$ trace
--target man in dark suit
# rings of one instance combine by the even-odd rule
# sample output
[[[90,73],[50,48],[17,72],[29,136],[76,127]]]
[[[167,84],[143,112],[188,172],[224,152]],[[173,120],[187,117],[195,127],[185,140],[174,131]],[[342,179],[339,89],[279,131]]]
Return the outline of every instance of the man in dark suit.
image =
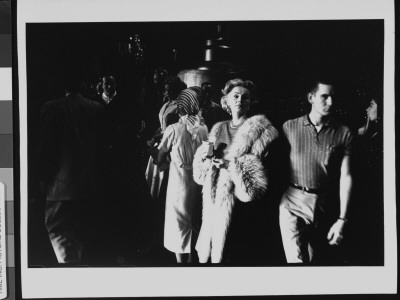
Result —
[[[45,224],[58,262],[65,264],[83,264],[82,255],[85,250],[90,233],[88,225],[90,221],[89,211],[98,196],[98,182],[96,166],[96,153],[98,142],[98,135],[99,123],[103,109],[102,105],[91,100],[84,98],[79,92],[80,82],[76,76],[71,76],[66,83],[66,94],[64,98],[44,103],[41,114],[41,136],[39,148],[39,153],[41,168],[41,183],[46,199]]]
[[[147,242],[151,237],[151,226],[148,221],[151,217],[151,204],[150,193],[145,179],[143,167],[143,142],[140,137],[142,129],[142,112],[134,97],[127,92],[126,86],[120,85],[113,76],[104,76],[102,80],[103,86],[103,93],[100,99],[94,99],[104,107],[104,112],[100,127],[102,146],[97,150],[101,157],[99,166],[101,170],[102,182],[102,196],[98,208],[98,219],[102,217],[98,222],[102,227],[99,238],[108,240],[108,246],[102,250],[103,262],[107,265],[133,264],[137,262],[139,250],[147,247]]]
[[[116,81],[114,77],[115,76],[103,76],[101,80],[101,87],[102,93],[100,93],[93,99],[96,101],[106,106],[114,99],[116,98],[117,94],[116,85]]]

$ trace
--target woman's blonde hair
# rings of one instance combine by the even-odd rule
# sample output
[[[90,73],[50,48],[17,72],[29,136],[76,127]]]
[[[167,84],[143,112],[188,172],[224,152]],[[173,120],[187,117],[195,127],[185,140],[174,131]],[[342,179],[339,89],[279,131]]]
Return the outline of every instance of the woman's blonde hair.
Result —
[[[250,101],[254,94],[255,90],[255,86],[253,82],[249,80],[243,80],[239,78],[235,78],[237,79],[232,79],[228,81],[225,85],[224,89],[222,89],[222,93],[223,95],[221,99],[221,107],[231,115],[231,111],[227,103],[227,95],[231,92],[233,88],[238,87],[242,87],[248,89],[250,93]]]

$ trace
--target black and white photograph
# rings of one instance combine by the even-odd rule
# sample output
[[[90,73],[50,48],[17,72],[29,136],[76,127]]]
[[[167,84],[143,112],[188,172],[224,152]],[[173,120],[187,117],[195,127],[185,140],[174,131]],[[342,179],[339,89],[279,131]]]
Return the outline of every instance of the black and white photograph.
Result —
[[[394,165],[388,161],[394,158],[394,78],[389,68],[393,68],[394,38],[391,34],[391,1],[383,1],[385,7],[372,13],[349,13],[363,1],[337,1],[337,7],[329,13],[324,9],[335,7],[332,1],[299,1],[284,1],[279,5],[274,1],[223,1],[217,5],[212,2],[156,1],[147,7],[143,1],[74,1],[68,9],[64,1],[17,1],[18,34],[21,230],[21,259],[22,295],[29,298],[80,297],[254,295],[365,293],[382,292],[397,280],[378,281],[392,274],[396,265]],[[61,291],[53,278],[57,276],[69,279],[74,291]],[[285,278],[292,279],[306,276],[317,281],[317,288],[303,277],[292,289],[285,288]],[[369,288],[353,279],[361,274],[377,278]],[[46,291],[34,288],[39,276],[53,285]],[[322,273],[339,284],[336,289],[320,278]]]

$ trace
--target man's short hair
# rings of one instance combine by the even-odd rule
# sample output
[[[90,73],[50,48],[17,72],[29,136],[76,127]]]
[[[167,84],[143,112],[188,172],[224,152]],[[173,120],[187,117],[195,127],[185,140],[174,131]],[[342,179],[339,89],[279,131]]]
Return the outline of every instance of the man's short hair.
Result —
[[[318,76],[320,77],[315,77],[311,80],[308,88],[308,92],[313,93],[313,94],[317,91],[318,87],[319,84],[330,85],[335,86],[336,84],[335,80],[331,77],[327,76]]]

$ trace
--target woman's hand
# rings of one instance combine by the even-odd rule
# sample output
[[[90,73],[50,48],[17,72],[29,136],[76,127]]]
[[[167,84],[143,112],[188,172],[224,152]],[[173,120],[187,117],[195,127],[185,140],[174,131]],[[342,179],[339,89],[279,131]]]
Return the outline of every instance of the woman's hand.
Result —
[[[227,169],[228,167],[229,161],[224,159],[221,159],[213,157],[212,160],[212,165],[213,165],[220,169],[224,168]]]
[[[360,136],[364,136],[368,131],[370,122],[370,118],[368,116],[367,119],[366,124],[362,127],[358,129],[358,135]]]
[[[198,153],[198,154],[203,161],[207,159],[211,159],[208,155],[208,147],[206,147],[203,145],[199,147],[197,151]]]

